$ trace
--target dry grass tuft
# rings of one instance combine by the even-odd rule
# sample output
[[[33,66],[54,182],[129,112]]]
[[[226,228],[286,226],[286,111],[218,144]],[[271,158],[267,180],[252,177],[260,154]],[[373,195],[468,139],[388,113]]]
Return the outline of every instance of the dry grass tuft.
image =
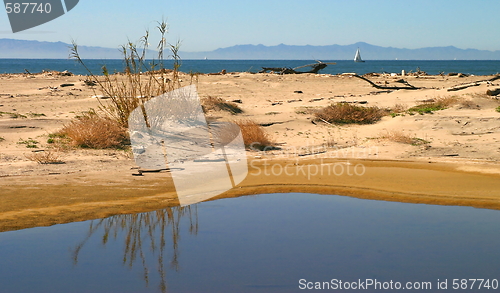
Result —
[[[400,113],[404,112],[408,109],[407,105],[399,103],[398,103],[394,105],[391,109],[392,112],[396,113]]]
[[[236,104],[232,102],[228,102],[223,99],[219,97],[208,96],[207,98],[202,99],[201,103],[202,103],[203,110],[205,113],[209,111],[226,111],[234,115],[238,114],[243,112],[243,110],[236,105]]]
[[[91,112],[73,120],[62,128],[56,135],[67,137],[70,141],[70,144],[77,147],[98,149],[113,148],[123,148],[129,143],[128,134],[126,128],[120,125],[120,123],[108,117],[104,117]]]
[[[459,102],[460,109],[480,109],[480,106],[472,100],[464,99]]]
[[[242,134],[245,146],[254,150],[256,149],[261,150],[272,148],[273,144],[270,139],[269,136],[261,125],[258,124],[251,120],[246,119],[244,120],[240,120],[233,122],[240,127]]]
[[[55,153],[50,151],[44,151],[40,152],[32,153],[24,156],[28,159],[35,162],[36,162],[40,164],[64,164],[64,163],[61,159],[60,161],[58,154]]]
[[[414,146],[421,145],[429,143],[429,142],[423,139],[415,137],[416,136],[411,136],[401,131],[394,130],[392,131],[388,131],[384,134],[381,134],[380,137],[387,140],[399,143],[414,145]]]
[[[460,99],[456,96],[448,96],[444,97],[440,97],[428,102],[424,102],[420,104],[409,109],[408,108],[408,112],[412,113],[413,112],[417,112],[422,115],[426,113],[432,114],[435,111],[443,110],[455,104],[459,103]]]
[[[336,124],[371,124],[379,121],[382,117],[386,115],[386,111],[383,110],[377,107],[367,107],[354,105],[347,103],[338,103],[326,107],[322,109],[315,113],[315,117],[320,120],[325,121],[329,123]]]

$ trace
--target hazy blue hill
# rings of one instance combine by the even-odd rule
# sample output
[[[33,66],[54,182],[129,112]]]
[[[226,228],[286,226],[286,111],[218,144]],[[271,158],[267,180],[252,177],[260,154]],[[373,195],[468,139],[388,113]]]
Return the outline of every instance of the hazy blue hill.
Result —
[[[51,59],[68,59],[70,52],[70,44],[59,42],[44,42],[9,39],[0,39],[0,58],[18,58]],[[114,49],[99,47],[79,46],[79,52],[82,58],[93,59],[107,58],[108,59],[121,58],[121,54],[118,49]]]
[[[364,42],[359,42],[351,45],[335,45],[315,46],[307,45],[301,46],[280,44],[275,46],[255,45],[237,45],[206,52],[180,52],[181,58],[186,59],[237,59],[250,60],[254,59],[265,60],[274,60],[278,59],[285,60],[353,60],[356,49],[360,48],[362,58],[366,60],[447,60],[500,60],[500,51],[492,51],[472,49],[460,49],[452,46],[411,49],[375,46]],[[68,58],[70,44],[59,42],[46,42],[5,39],[0,39],[0,58],[51,58],[64,59]],[[98,47],[79,46],[80,55],[85,59],[122,59],[121,53],[118,49]]]
[[[313,59],[324,60],[352,60],[358,47],[364,60],[369,60],[451,60],[455,59],[460,60],[500,60],[500,51],[492,51],[472,49],[460,49],[452,46],[442,47],[432,47],[416,49],[409,49],[377,46],[362,42],[349,45],[303,46],[286,45],[282,44],[275,46],[253,45],[238,45],[207,52],[182,52],[181,57],[185,59],[201,59],[206,57],[211,59],[288,59],[309,60]]]

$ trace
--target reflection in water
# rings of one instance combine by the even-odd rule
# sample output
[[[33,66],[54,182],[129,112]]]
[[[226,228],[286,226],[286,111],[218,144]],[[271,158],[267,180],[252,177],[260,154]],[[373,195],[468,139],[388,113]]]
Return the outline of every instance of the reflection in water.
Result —
[[[167,242],[166,237],[170,236],[172,241],[172,254],[170,262],[170,267],[177,271],[179,268],[179,251],[178,246],[180,239],[180,226],[181,220],[184,216],[189,222],[189,230],[190,234],[196,235],[198,231],[198,226],[197,205],[182,207],[171,207],[153,212],[136,214],[118,215],[103,219],[91,221],[86,237],[75,247],[72,253],[73,260],[73,264],[77,266],[80,252],[92,236],[102,232],[102,244],[105,246],[111,238],[118,241],[122,236],[124,241],[123,264],[131,268],[136,264],[140,263],[143,268],[143,277],[147,287],[149,286],[150,278],[150,267],[147,262],[147,255],[154,255],[157,259],[157,268],[160,279],[159,289],[163,292],[167,292],[167,287],[164,260]],[[145,254],[145,249],[149,249]]]
[[[0,292],[19,293],[32,292],[119,293],[146,292],[202,292],[207,293],[236,292],[241,293],[270,292],[279,293],[302,292],[300,280],[311,282],[328,282],[333,279],[350,282],[369,279],[384,282],[431,282],[433,286],[429,292],[452,292],[452,279],[481,278],[498,281],[500,269],[500,212],[466,207],[437,206],[363,200],[339,196],[288,193],[260,195],[209,201],[185,208],[177,207],[149,213],[116,216],[105,219],[0,233]],[[435,290],[438,281],[448,280],[448,290]],[[371,288],[363,292],[384,292]],[[396,292],[409,290],[391,290]]]

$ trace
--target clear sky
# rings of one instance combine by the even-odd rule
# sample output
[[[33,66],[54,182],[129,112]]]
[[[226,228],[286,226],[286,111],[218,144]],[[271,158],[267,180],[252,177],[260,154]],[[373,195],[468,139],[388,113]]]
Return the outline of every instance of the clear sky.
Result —
[[[23,32],[12,34],[5,9],[0,9],[0,38],[46,41],[60,41],[70,43],[73,38],[80,45],[116,48],[130,40],[137,41],[148,27],[153,32],[157,20],[166,19],[170,26],[168,42],[182,41],[181,51],[207,51],[239,44],[262,44],[270,46],[282,43],[290,45],[346,45],[361,41],[375,45],[410,49],[434,46],[455,46],[463,49],[470,48],[490,50],[500,50],[499,25],[500,0],[494,0],[279,0],[155,0],[133,1],[106,0],[102,1],[80,0],[79,4],[67,14],[47,23]],[[151,41],[158,41],[153,33]]]

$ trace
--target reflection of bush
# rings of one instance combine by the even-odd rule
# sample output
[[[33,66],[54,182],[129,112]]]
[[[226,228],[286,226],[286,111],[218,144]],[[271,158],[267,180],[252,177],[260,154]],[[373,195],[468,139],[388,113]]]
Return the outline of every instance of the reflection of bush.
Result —
[[[166,292],[167,285],[166,283],[164,261],[169,230],[172,241],[172,254],[170,262],[170,267],[178,271],[179,265],[179,250],[178,246],[180,238],[180,222],[183,217],[189,218],[189,233],[196,235],[198,230],[198,222],[196,206],[188,206],[186,207],[172,207],[147,213],[123,215],[118,215],[99,220],[95,220],[90,223],[89,230],[84,240],[79,243],[73,251],[73,262],[77,266],[79,254],[89,239],[94,235],[102,232],[102,244],[106,245],[110,239],[118,240],[123,239],[125,246],[122,263],[130,268],[139,262],[143,267],[143,277],[147,287],[149,284],[149,266],[146,260],[145,249],[148,249],[153,255],[157,255],[157,266],[160,279],[159,287],[162,292]]]

